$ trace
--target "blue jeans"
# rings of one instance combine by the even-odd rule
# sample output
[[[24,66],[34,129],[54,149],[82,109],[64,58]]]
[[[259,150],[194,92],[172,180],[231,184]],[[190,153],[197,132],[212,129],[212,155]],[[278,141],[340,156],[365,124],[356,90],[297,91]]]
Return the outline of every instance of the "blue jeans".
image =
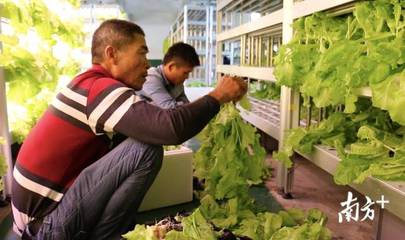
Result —
[[[99,240],[106,239],[110,240],[120,239],[122,235],[134,227],[137,210],[160,169],[163,157],[163,151],[161,146],[154,146],[141,143],[133,139],[128,138],[106,155],[85,169],[81,173],[66,193],[56,209],[43,219],[42,225],[35,238],[42,240],[64,240],[95,239]]]

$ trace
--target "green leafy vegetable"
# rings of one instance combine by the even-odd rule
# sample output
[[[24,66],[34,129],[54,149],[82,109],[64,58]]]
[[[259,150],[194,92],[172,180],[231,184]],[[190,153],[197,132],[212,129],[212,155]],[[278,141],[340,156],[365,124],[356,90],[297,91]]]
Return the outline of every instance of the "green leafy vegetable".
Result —
[[[222,107],[220,112],[200,135],[202,142],[200,150],[196,153],[195,162],[195,174],[206,182],[203,197],[200,201],[201,205],[189,216],[182,219],[183,231],[170,231],[166,234],[165,239],[191,240],[210,239],[217,239],[228,230],[237,236],[250,238],[254,240],[271,239],[273,235],[279,236],[279,231],[285,227],[289,227],[293,233],[303,228],[301,236],[311,236],[311,239],[330,239],[330,232],[325,228],[327,218],[318,210],[311,210],[307,213],[298,209],[291,209],[277,213],[264,212],[256,207],[253,200],[248,194],[249,185],[256,183],[260,183],[265,173],[264,159],[265,153],[261,146],[255,129],[241,120],[239,113],[233,104],[229,104]],[[133,233],[137,237],[149,236],[151,231],[148,227],[144,227],[122,236],[128,239]]]
[[[358,131],[359,140],[356,142],[350,145],[350,149],[345,151],[342,146],[339,146],[339,156],[342,160],[337,169],[335,175],[335,182],[339,184],[348,184],[352,182],[357,183],[362,183],[367,177],[372,176],[385,180],[405,180],[405,140],[401,137],[391,133],[368,126],[362,126]]]
[[[276,66],[274,71],[278,84],[287,86],[300,91],[306,101],[311,97],[317,108],[345,104],[345,113],[352,113],[356,111],[355,104],[360,93],[358,89],[369,86],[373,88],[373,100],[376,106],[380,106],[384,109],[388,110],[394,121],[404,124],[405,120],[398,112],[398,107],[388,102],[401,98],[403,94],[399,85],[401,74],[405,67],[405,39],[405,13],[403,4],[397,1],[382,1],[364,1],[356,4],[353,15],[348,15],[336,17],[331,17],[321,13],[316,13],[310,16],[295,21],[293,27],[295,32],[292,40],[287,44],[282,46],[275,60]],[[389,96],[385,94],[396,87],[395,95]],[[303,105],[308,106],[307,101]]]
[[[249,100],[248,99],[246,95],[239,101],[240,106],[246,110],[250,110],[251,109],[251,105]]]
[[[249,86],[249,95],[254,97],[258,99],[269,99],[271,100],[280,98],[280,86],[276,84],[266,81],[260,81],[256,82],[251,82]]]
[[[233,198],[239,196],[247,196],[248,188],[251,183],[260,183],[264,173],[264,166],[265,150],[260,146],[258,136],[255,128],[250,125],[243,122],[236,108],[231,104],[224,106],[218,115],[202,133],[202,145],[199,151],[195,155],[194,161],[195,175],[201,180],[205,180],[205,193],[213,195],[216,199]]]
[[[183,231],[185,235],[190,237],[194,239],[202,239],[213,240],[217,239],[214,231],[212,226],[208,223],[201,213],[199,209],[195,210],[193,214],[188,217],[184,218],[182,222],[183,226]]]
[[[370,84],[373,92],[373,102],[374,106],[375,106],[388,111],[392,119],[400,124],[405,125],[405,117],[402,109],[405,103],[405,68],[403,71],[390,76],[384,80],[378,83]]]

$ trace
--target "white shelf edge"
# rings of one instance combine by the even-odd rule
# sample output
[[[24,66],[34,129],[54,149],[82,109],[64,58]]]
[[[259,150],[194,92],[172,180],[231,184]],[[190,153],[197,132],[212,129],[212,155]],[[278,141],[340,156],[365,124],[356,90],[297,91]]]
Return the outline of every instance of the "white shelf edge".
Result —
[[[231,0],[217,0],[217,11],[220,11],[221,10],[230,3],[233,1]]]
[[[205,26],[206,26],[206,21],[202,21],[192,20],[190,21],[188,21],[188,25]]]
[[[283,8],[272,13],[259,18],[253,21],[239,26],[223,32],[217,34],[217,41],[224,41],[226,40],[235,38],[242,35],[264,29],[264,28],[268,28],[277,24],[281,24],[282,23],[283,15]]]
[[[248,98],[250,102],[253,109],[257,109],[262,111],[260,112],[265,115],[278,120],[279,122],[280,118],[280,110],[278,106],[274,105],[274,103],[266,103],[261,100],[258,99],[251,96],[248,96]]]
[[[251,124],[264,132],[277,140],[279,140],[280,132],[280,128],[278,127],[274,124],[262,118],[254,113],[248,111],[244,109],[238,105],[237,107],[240,111],[240,114],[242,118]]]
[[[244,77],[254,78],[260,80],[264,80],[274,82],[276,81],[275,77],[273,73],[273,68],[271,67],[255,67],[245,66],[225,65],[217,65],[217,69],[216,67],[217,72],[227,74],[239,76]]]
[[[372,97],[372,91],[370,87],[365,87],[360,89],[360,94],[361,96]]]
[[[192,150],[189,148],[184,146],[180,146],[180,148],[172,150],[165,150],[164,152],[164,156],[176,155],[182,153],[192,153]]]
[[[351,187],[363,194],[369,197],[375,201],[381,199],[381,195],[384,195],[385,199],[391,201],[385,205],[385,209],[405,221],[405,204],[403,204],[405,197],[405,182],[401,182],[383,181],[372,177],[368,177],[362,184],[350,184]],[[309,155],[299,153],[320,168],[324,170],[333,175],[336,170],[338,164],[340,160],[335,151],[326,146],[316,145],[318,146],[314,146],[314,152]]]
[[[299,2],[295,3],[294,2],[292,14],[293,12],[293,19],[294,19],[306,16],[311,14],[329,9],[343,5],[348,3],[355,2],[355,0],[328,0],[324,1],[314,0],[306,0]]]
[[[193,40],[202,41],[206,41],[206,37],[204,36],[188,36],[188,39],[186,40]]]
[[[197,6],[189,4],[190,5],[185,4],[187,5],[187,10],[190,11],[190,10],[197,11],[201,11],[205,12],[206,10],[206,6]],[[184,11],[183,12],[184,14]]]

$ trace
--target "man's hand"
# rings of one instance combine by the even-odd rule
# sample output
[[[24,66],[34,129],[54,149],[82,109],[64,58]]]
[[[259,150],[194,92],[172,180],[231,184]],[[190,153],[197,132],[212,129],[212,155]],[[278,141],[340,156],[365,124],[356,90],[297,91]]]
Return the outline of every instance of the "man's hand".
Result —
[[[225,76],[218,82],[217,86],[209,95],[213,97],[217,100],[218,100],[220,104],[226,103],[231,101],[235,102],[239,100],[246,94],[247,90],[247,83],[240,78],[238,77],[233,77]]]

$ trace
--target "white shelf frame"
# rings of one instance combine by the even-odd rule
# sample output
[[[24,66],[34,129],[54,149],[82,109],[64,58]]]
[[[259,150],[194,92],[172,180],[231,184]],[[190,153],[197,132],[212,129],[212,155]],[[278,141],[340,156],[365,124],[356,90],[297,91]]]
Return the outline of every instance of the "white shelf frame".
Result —
[[[280,135],[280,129],[279,124],[280,120],[279,111],[275,110],[268,111],[274,115],[270,118],[274,121],[272,121],[259,115],[258,112],[265,114],[265,112],[261,109],[259,109],[258,105],[263,104],[263,108],[270,105],[274,108],[278,108],[279,104],[277,102],[277,106],[273,103],[265,103],[261,100],[253,98],[254,97],[249,97],[249,100],[255,99],[251,103],[252,109],[249,111],[243,108],[239,105],[237,105],[238,110],[239,109],[241,117],[246,121],[275,139],[279,141]]]
[[[187,43],[195,47],[200,58],[200,64],[205,67],[205,71],[201,71],[198,69],[191,74],[189,80],[192,81],[202,81],[209,85],[213,84],[215,81],[215,58],[214,60],[216,48],[215,46],[216,42],[215,38],[216,36],[212,33],[216,24],[214,21],[214,15],[216,8],[211,4],[203,6],[197,6],[190,4],[188,5],[184,5],[182,10],[177,17],[171,28],[169,35],[170,45],[180,41]],[[194,32],[193,28],[201,29]]]
[[[261,130],[270,136],[276,139],[277,140],[279,140],[280,132],[280,128],[278,127],[274,124],[263,118],[252,112],[247,111],[243,109],[239,108],[241,117],[248,122],[257,128]]]
[[[233,1],[235,0],[217,0],[217,7],[218,11],[223,9],[223,8],[229,4]]]
[[[272,13],[259,18],[254,21],[244,24],[227,31],[217,34],[217,41],[223,41],[233,39],[245,34],[254,32],[277,25],[277,24],[281,24],[283,19],[283,10],[281,9]]]
[[[355,2],[355,0],[325,0],[327,1],[321,0],[304,0],[306,1],[297,2],[293,4],[292,15],[293,19],[296,19],[302,17],[318,12],[324,11],[329,9],[334,8],[350,3]]]
[[[4,178],[4,183],[3,200],[5,196],[11,195],[12,171],[13,164],[12,159],[11,150],[10,145],[11,147],[11,138],[9,130],[8,121],[7,107],[6,92],[6,87],[5,82],[4,73],[2,68],[0,68],[0,137],[4,138],[5,143],[2,145],[0,145],[0,154],[4,155],[6,162],[8,166],[7,174],[4,176],[0,176],[0,178]]]
[[[217,72],[226,74],[239,76],[243,77],[247,77],[260,80],[264,80],[274,82],[276,81],[273,71],[274,69],[271,67],[253,67],[247,66],[225,65],[217,65]]]
[[[5,141],[4,145],[0,145],[0,154],[4,154],[6,162],[8,166],[7,172],[5,176],[0,176],[4,181],[4,188],[2,197],[4,200],[6,196],[10,196],[11,194],[12,172],[13,164],[11,152],[11,138],[9,129],[7,109],[6,87],[5,80],[4,72],[3,68],[0,68],[0,135]],[[2,33],[2,25],[4,24],[3,19],[0,18],[0,33]],[[0,41],[0,51],[2,51],[2,44]]]

